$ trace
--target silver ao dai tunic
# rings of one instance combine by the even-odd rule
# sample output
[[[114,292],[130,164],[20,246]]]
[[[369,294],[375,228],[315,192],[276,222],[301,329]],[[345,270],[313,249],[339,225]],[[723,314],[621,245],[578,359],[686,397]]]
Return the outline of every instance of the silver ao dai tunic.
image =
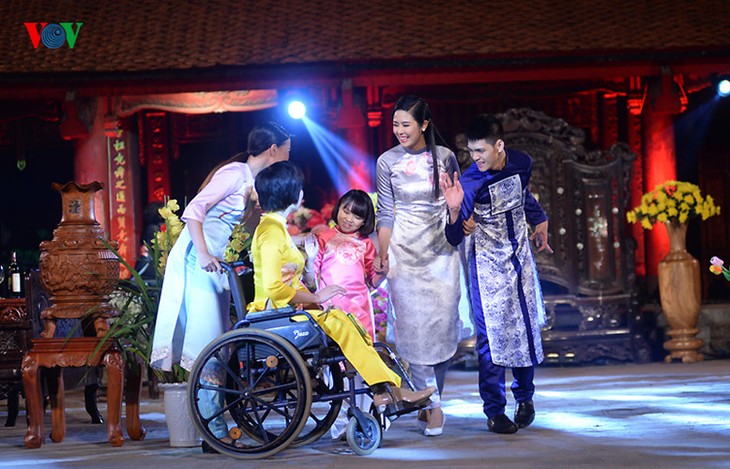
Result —
[[[427,149],[414,154],[399,145],[382,154],[377,163],[378,206],[377,221],[378,228],[391,227],[392,231],[389,247],[389,271],[388,275],[390,324],[393,329],[397,351],[407,362],[419,365],[433,365],[446,361],[454,355],[460,338],[461,324],[459,317],[460,283],[460,263],[458,250],[449,244],[444,234],[447,212],[444,196],[434,201],[433,184],[433,164],[431,154]],[[439,146],[438,171],[452,173],[458,170],[457,160],[451,150]]]
[[[461,221],[473,214],[477,229],[471,234],[474,242],[473,251],[469,255],[470,289],[474,314],[483,315],[493,364],[509,367],[525,367],[537,365],[544,360],[540,332],[545,322],[545,309],[536,266],[530,246],[528,224],[536,225],[548,218],[528,189],[532,160],[527,154],[507,149],[507,164],[503,170],[479,172],[475,164],[466,170],[461,180],[465,195],[459,218],[455,224],[449,226],[448,235],[453,244],[460,242],[462,237]]]

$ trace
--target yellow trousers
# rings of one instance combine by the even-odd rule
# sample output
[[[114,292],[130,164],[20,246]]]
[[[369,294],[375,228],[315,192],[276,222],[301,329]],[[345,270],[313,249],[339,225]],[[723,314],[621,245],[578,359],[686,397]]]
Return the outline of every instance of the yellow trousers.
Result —
[[[381,383],[390,383],[400,388],[401,382],[400,376],[393,371],[384,363],[375,349],[363,337],[358,329],[347,316],[344,312],[338,309],[331,309],[327,312],[312,310],[308,311],[328,336],[339,345],[344,355],[369,386]]]

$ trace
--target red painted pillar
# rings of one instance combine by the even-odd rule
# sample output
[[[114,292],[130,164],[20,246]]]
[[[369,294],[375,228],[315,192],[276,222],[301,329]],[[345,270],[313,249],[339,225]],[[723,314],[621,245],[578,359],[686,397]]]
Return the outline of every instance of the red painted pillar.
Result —
[[[636,104],[636,100],[628,99],[629,112],[627,122],[627,128],[628,142],[632,150],[637,156],[633,166],[629,208],[632,209],[640,204],[642,196],[644,192],[644,168],[642,140],[641,111],[641,106]],[[635,263],[637,276],[643,277],[647,276],[646,267],[645,242],[645,230],[640,223],[635,223],[630,226],[631,233],[636,241]]]
[[[103,125],[104,107],[99,103],[96,108],[97,112],[88,135],[74,138],[74,178],[77,183],[86,184],[97,181],[103,184],[103,190],[97,192],[95,196],[95,217],[104,229],[105,233],[108,237],[110,232],[109,205],[109,169],[107,155],[107,141]]]
[[[375,187],[371,169],[374,163],[369,161],[368,142],[368,128],[364,110],[361,105],[356,102],[353,96],[353,86],[351,80],[345,80],[342,85],[342,102],[337,121],[337,127],[342,129],[344,139],[351,147],[352,155],[343,155],[350,163],[349,172],[344,175],[347,180],[348,188],[359,189],[369,192],[374,191]]]
[[[107,238],[118,241],[118,252],[132,266],[137,256],[138,232],[135,214],[139,202],[135,194],[134,174],[136,170],[136,160],[130,152],[129,132],[116,128],[116,117],[110,117],[114,122],[113,128],[105,128],[105,117],[109,112],[103,102],[99,101],[95,118],[88,135],[75,138],[74,175],[76,182],[87,184],[93,181],[101,182],[104,188],[95,195],[95,218],[102,225]]]
[[[142,146],[141,165],[146,166],[148,193],[147,202],[165,202],[165,196],[169,197],[171,193],[170,168],[170,127],[167,113],[156,111],[147,111],[142,114],[139,126],[140,139]],[[180,206],[184,208],[182,201],[178,201]]]
[[[674,115],[670,113],[656,112],[651,106],[645,107],[643,126],[644,130],[644,192],[652,190],[658,185],[668,180],[675,180],[677,176],[674,131],[673,123]],[[669,251],[669,242],[665,228],[658,223],[653,229],[646,232],[646,270],[647,276],[656,277],[658,263]]]

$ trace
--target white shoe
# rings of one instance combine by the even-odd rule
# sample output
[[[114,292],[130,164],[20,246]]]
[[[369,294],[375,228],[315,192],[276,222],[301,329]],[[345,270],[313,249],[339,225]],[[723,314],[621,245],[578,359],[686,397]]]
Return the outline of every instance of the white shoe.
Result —
[[[443,429],[445,422],[445,415],[442,410],[440,406],[433,409],[429,410],[428,414],[428,422],[426,427],[423,431],[425,436],[438,436],[443,433]]]

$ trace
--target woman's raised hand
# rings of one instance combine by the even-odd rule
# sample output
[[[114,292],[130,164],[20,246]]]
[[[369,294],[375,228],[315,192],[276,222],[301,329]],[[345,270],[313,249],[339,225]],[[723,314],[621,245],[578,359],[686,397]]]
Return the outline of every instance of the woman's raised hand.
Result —
[[[316,303],[322,304],[336,296],[345,294],[348,290],[343,287],[335,284],[336,285],[328,285],[324,287],[320,290],[315,293],[316,298]]]

